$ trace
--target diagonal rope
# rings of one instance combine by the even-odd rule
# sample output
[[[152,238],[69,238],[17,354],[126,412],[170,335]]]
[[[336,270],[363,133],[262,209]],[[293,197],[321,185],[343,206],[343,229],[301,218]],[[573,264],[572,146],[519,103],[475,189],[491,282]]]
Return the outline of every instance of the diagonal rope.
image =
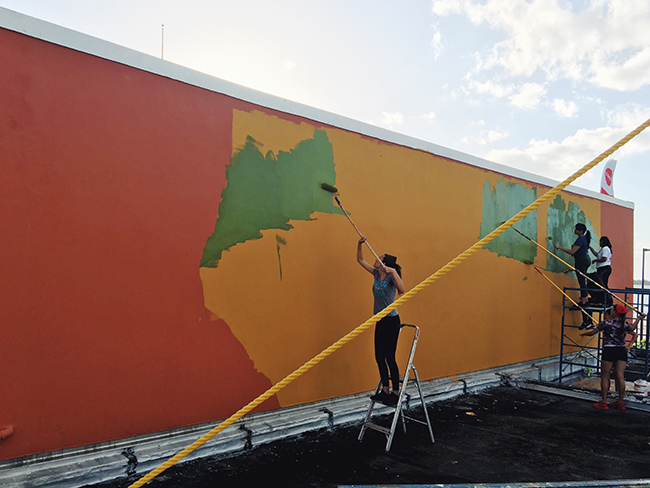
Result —
[[[533,243],[541,249],[542,249],[551,256],[552,256],[577,273],[578,273],[597,286],[606,292],[611,296],[637,313],[641,313],[637,308],[627,302],[616,295],[608,289],[603,286],[581,271],[571,265],[531,238],[527,236],[515,228],[512,229],[528,240]]]
[[[540,270],[537,266],[533,266],[540,275],[541,275],[548,281],[570,301],[577,307],[581,309],[585,313],[589,314],[584,308],[579,305],[554,282]],[[583,349],[587,347],[595,337],[594,335],[584,346],[579,344],[573,339],[565,334],[564,337],[570,340],[577,347]],[[637,324],[641,317],[645,317],[645,314],[638,312]],[[587,352],[594,359],[598,360],[598,358],[592,354],[588,349]],[[567,346],[571,346],[570,344]]]
[[[540,274],[548,281],[570,301],[574,306],[579,308],[583,312],[589,314],[586,310],[567,294],[547,276],[543,273],[541,271],[537,266],[533,266],[536,271]]]
[[[593,318],[589,312],[585,308],[579,304],[568,295],[562,289],[540,270],[537,266],[533,266],[535,270],[554,286],[557,290],[565,296],[573,305],[579,309],[585,314],[590,317],[591,323],[594,324]],[[574,340],[567,336],[574,344],[578,345]]]
[[[327,357],[355,338],[393,310],[406,302],[411,298],[454,268],[484,246],[548,200],[560,192],[567,186],[632,139],[650,125],[650,118],[596,158],[555,187],[543,195],[530,205],[518,213],[423,281],[400,297],[394,302],[343,337],[252,401],[216,427],[189,446],[131,485],[127,488],[138,488],[178,462],[248,413]]]

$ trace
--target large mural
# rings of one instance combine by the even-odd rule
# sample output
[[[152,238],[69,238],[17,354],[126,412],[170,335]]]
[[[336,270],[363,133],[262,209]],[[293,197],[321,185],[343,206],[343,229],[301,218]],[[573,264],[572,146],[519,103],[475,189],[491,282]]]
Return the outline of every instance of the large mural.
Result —
[[[285,113],[0,28],[0,190],[2,197],[0,253],[3,257],[0,318],[7,347],[0,360],[4,389],[0,425],[13,425],[16,433],[0,442],[0,460],[160,431],[227,417],[372,315],[371,277],[356,263],[357,234],[321,183],[335,185],[347,210],[377,252],[397,255],[408,290],[544,193],[548,187],[336,126]],[[576,286],[576,279],[517,233],[509,231],[399,309],[403,322],[418,324],[422,330],[416,362],[421,378],[436,378],[558,354],[562,298],[536,275],[531,263],[547,269],[560,286]],[[565,192],[517,224],[518,230],[551,248],[553,243],[571,244],[574,222],[584,221],[596,236],[614,234],[617,260],[610,283],[615,287],[631,284],[632,209],[608,201]],[[266,410],[371,390],[377,383],[371,331],[350,343],[258,408]],[[408,346],[398,353],[403,362]]]

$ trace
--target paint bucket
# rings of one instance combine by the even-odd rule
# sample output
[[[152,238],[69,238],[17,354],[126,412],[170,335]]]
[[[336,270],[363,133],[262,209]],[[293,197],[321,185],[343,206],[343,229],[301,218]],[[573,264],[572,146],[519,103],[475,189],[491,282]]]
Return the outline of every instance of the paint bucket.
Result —
[[[648,385],[647,381],[641,379],[634,381],[634,388],[635,392],[644,393],[648,390]]]

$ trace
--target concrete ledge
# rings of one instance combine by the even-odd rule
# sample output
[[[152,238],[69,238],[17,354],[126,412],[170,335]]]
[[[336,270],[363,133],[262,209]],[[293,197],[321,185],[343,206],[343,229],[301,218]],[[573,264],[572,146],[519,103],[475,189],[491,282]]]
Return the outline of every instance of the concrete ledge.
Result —
[[[70,488],[128,477],[138,478],[155,468],[221,423],[214,422],[200,425],[93,445],[10,460],[0,463],[0,486],[8,488],[47,487]],[[369,391],[358,394],[249,415],[232,425],[181,462],[217,455],[232,455],[262,444],[320,429],[362,422],[367,409]],[[558,376],[559,356],[546,358],[447,377],[421,381],[420,385],[427,404],[481,391],[499,385],[528,379],[550,381]],[[420,404],[415,387],[408,387],[413,397],[405,406],[407,410]],[[382,406],[376,413],[389,413],[392,409]],[[582,368],[576,368],[576,372],[582,372]]]

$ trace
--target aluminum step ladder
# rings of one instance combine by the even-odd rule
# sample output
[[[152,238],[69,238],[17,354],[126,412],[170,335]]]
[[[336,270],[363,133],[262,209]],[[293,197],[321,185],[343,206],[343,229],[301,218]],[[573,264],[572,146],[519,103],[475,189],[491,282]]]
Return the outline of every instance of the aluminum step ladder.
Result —
[[[387,439],[387,443],[385,449],[386,453],[390,450],[397,426],[399,418],[401,418],[404,432],[406,434],[406,419],[425,425],[427,425],[430,435],[433,444],[435,441],[434,436],[423,395],[420,385],[419,376],[413,362],[416,349],[420,334],[420,330],[418,326],[409,324],[402,324],[402,328],[409,327],[414,329],[414,336],[408,361],[404,375],[400,375],[400,393],[396,406],[385,405],[390,408],[394,408],[394,413],[390,428],[384,427],[371,421],[373,411],[377,403],[384,404],[371,399],[369,407],[358,438],[361,442],[367,429],[375,430],[386,435]],[[405,392],[409,385],[414,385],[416,386],[420,401],[426,418],[426,422],[405,415],[403,411],[403,403],[406,399],[408,404],[412,396]],[[374,394],[378,394],[382,387],[380,378]]]

